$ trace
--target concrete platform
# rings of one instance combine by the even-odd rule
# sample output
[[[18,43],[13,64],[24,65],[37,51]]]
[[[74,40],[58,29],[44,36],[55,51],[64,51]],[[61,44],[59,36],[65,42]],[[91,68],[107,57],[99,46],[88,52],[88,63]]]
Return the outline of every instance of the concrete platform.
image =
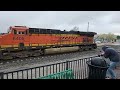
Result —
[[[117,67],[115,70],[117,77],[117,79],[120,79],[120,67]]]

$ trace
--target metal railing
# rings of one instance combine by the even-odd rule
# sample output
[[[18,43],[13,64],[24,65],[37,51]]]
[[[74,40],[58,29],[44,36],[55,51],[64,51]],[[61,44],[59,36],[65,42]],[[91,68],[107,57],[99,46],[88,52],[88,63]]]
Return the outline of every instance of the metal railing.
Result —
[[[10,72],[0,72],[0,78],[3,79],[33,79],[45,76],[56,73],[64,71],[70,69],[72,70],[74,74],[74,78],[77,79],[84,79],[88,77],[88,67],[86,63],[86,61],[90,60],[95,57],[97,56],[95,56],[93,57],[85,58],[76,60],[68,61],[57,63],[47,65],[36,67],[24,69],[12,71]]]

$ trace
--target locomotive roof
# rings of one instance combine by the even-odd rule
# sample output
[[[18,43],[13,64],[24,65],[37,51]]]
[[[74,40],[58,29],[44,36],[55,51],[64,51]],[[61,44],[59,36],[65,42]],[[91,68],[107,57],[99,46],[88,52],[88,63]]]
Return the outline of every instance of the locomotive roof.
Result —
[[[42,28],[30,28],[28,29],[33,29],[37,30],[41,29],[42,30],[53,30],[62,31],[58,29],[54,29]]]
[[[92,36],[98,33],[92,32],[78,31],[69,31],[63,30],[63,31],[58,29],[54,29],[40,28],[29,28],[25,26],[12,26],[13,29],[22,29],[20,30],[25,29],[29,29],[29,32],[33,33],[37,33],[35,34],[40,33],[41,33],[41,32],[46,34],[50,34],[48,33],[53,34],[74,34],[87,35],[91,35],[89,36],[93,35]]]
[[[77,31],[81,34],[93,34],[94,35],[98,33],[94,32],[89,32]]]
[[[29,30],[46,30],[57,31],[66,32],[70,33],[71,32],[72,35],[72,33],[75,34],[79,34],[77,33],[82,34],[93,34],[94,35],[98,33],[92,32],[88,32],[80,31],[68,31],[64,30],[64,31],[57,29],[52,29],[40,28],[29,28]]]
[[[11,28],[14,29],[19,29],[23,30],[30,29],[28,27],[24,26],[10,26],[10,30]]]

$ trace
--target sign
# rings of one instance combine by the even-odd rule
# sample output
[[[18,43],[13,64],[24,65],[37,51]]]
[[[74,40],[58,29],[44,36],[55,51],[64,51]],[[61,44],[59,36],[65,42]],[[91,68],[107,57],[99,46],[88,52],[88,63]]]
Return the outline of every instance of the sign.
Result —
[[[24,40],[24,37],[13,37],[13,40]]]

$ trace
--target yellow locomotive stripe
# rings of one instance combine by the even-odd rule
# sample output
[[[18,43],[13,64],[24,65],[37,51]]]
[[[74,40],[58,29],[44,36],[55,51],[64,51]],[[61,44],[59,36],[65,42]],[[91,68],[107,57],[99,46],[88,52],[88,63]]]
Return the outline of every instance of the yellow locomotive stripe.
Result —
[[[11,47],[18,47],[18,45],[14,45]]]
[[[31,44],[31,46],[38,46],[40,44]]]
[[[50,47],[51,45],[56,46],[54,45],[59,45],[63,46],[64,45],[70,45],[68,44],[72,45],[81,44],[83,42],[60,42],[62,43],[58,43],[48,44],[32,44],[30,45],[32,48],[36,48],[36,46],[43,46]],[[14,47],[14,49],[18,49],[18,45],[1,45],[1,49],[0,50],[3,50],[10,47]],[[87,44],[94,44],[91,42],[89,43],[84,43]],[[25,44],[25,46],[30,46],[28,45],[30,44]]]
[[[1,48],[5,48],[12,47],[18,47],[18,45],[1,45]]]
[[[81,43],[79,42],[57,42],[59,43],[47,44],[31,44],[30,46],[43,46],[46,45],[46,46],[49,45],[62,44],[72,44]],[[19,45],[1,45],[1,48],[12,47],[19,47]],[[25,46],[29,46],[29,45],[29,44],[25,44]]]
[[[38,35],[43,36],[49,35],[56,36],[67,36],[65,37],[72,36],[81,36],[77,34],[30,34],[33,36],[40,36]]]
[[[25,44],[24,46],[31,46],[29,44]]]
[[[12,45],[1,45],[1,48],[12,47]]]
[[[48,45],[55,45],[53,44],[45,44]]]

